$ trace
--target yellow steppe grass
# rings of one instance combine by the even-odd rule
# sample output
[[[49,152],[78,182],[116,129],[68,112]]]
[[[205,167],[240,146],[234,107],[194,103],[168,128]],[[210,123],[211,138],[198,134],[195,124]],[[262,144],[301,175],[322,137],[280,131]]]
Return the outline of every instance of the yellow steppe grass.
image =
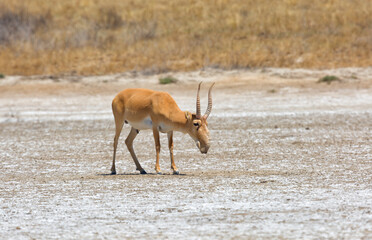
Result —
[[[225,68],[258,67],[329,68],[372,65],[372,0],[239,0],[129,0],[118,1],[80,0],[34,0],[30,1],[18,0],[0,0],[0,71],[6,75],[67,74],[98,75],[132,70],[153,72],[193,70],[211,66]],[[6,35],[1,32],[3,26],[9,30]]]

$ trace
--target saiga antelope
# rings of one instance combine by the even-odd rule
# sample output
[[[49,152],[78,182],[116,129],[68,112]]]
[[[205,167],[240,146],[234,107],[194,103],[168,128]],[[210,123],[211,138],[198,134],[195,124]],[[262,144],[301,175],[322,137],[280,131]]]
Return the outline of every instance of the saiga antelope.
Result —
[[[116,174],[115,162],[116,152],[119,137],[124,123],[131,125],[131,130],[125,142],[136,166],[136,170],[140,171],[141,174],[146,174],[146,172],[141,166],[137,158],[133,148],[133,142],[140,130],[152,129],[156,148],[156,159],[155,170],[157,174],[161,174],[159,163],[160,143],[159,136],[159,132],[167,133],[168,137],[168,145],[170,153],[171,167],[173,174],[180,174],[174,162],[173,149],[173,131],[178,131],[189,134],[195,142],[201,153],[206,154],[210,146],[209,139],[209,133],[207,119],[211,112],[212,108],[212,100],[211,91],[214,84],[209,88],[208,97],[208,107],[203,117],[200,112],[200,99],[199,95],[201,82],[198,86],[196,105],[196,114],[192,114],[187,111],[181,111],[173,98],[168,93],[139,88],[131,89],[126,89],[118,93],[113,100],[112,105],[113,114],[115,119],[116,131],[114,141],[113,164],[112,162],[111,174]]]

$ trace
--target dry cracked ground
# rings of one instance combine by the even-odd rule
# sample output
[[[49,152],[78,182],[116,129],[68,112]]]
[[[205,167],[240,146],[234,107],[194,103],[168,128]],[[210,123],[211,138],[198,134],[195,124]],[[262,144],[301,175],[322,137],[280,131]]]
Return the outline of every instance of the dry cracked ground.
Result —
[[[282,239],[372,239],[372,77],[372,69],[344,69],[328,71],[273,69],[229,71],[210,69],[198,72],[173,74],[179,81],[172,85],[158,85],[159,75],[142,75],[134,72],[120,75],[93,77],[56,77],[52,76],[8,77],[0,80],[0,239],[122,239],[129,238],[152,239]],[[155,175],[155,149],[151,131],[141,131],[133,144],[142,165],[149,174],[139,175],[124,143],[129,127],[125,128],[120,139],[117,162],[117,175],[110,175],[114,126],[111,110],[111,100],[119,90],[129,87],[145,87],[170,92],[182,110],[195,111],[196,86],[202,80],[202,109],[206,108],[207,90],[212,81],[217,83],[213,92],[213,109],[209,119],[211,147],[207,155],[201,155],[188,135],[175,133],[175,159],[181,175],[171,175],[166,135],[161,135],[161,164],[163,175]],[[340,80],[329,83],[316,83],[320,77],[331,74],[338,76]]]

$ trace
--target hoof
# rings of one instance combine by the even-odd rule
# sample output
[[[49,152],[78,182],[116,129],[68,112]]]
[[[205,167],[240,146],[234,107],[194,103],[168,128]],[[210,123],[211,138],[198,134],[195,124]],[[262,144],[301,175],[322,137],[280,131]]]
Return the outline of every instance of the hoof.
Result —
[[[162,175],[162,172],[157,172],[158,175]]]
[[[112,171],[111,174],[112,175],[116,175],[116,171]]]
[[[140,170],[140,174],[146,174],[148,173],[144,170]]]
[[[175,175],[179,175],[180,174],[179,171],[174,171],[173,174]]]

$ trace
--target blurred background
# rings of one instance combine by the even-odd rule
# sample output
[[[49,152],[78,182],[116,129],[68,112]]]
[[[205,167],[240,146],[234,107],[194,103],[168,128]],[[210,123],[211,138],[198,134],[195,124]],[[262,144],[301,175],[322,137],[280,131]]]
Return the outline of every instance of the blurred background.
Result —
[[[372,1],[362,0],[283,0],[279,1],[263,0],[178,0],[174,1],[156,0],[115,1],[81,0],[34,0],[30,1],[18,0],[0,0],[0,73],[7,75],[36,75],[40,74],[99,75],[122,72],[131,70],[158,73],[170,71],[186,71],[210,67],[229,69],[253,67],[279,67],[323,69],[345,67],[363,67],[372,65]]]

